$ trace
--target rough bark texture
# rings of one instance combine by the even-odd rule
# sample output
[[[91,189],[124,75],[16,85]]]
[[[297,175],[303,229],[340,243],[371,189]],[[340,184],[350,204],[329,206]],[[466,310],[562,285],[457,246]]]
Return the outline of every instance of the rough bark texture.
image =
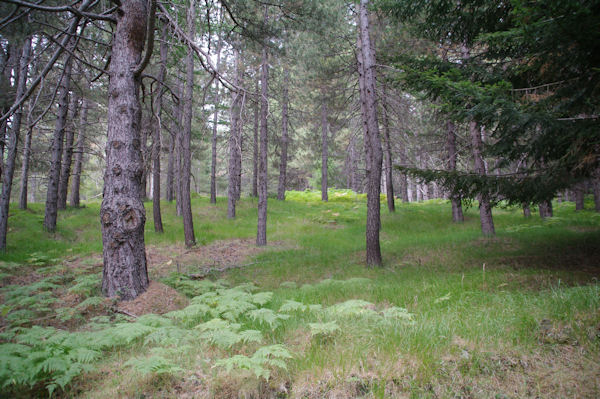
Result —
[[[33,127],[29,126],[27,130],[26,136],[23,149],[22,163],[21,174],[21,182],[19,204],[19,209],[27,209],[28,199],[28,185],[29,163],[31,152],[31,144],[33,131]]]
[[[14,112],[8,139],[6,159],[2,176],[2,190],[0,198],[0,251],[6,251],[6,237],[8,229],[8,223],[10,200],[16,161],[17,147],[20,132],[23,110],[23,105]],[[24,95],[26,87],[26,81],[28,70],[28,64],[31,52],[31,38],[25,40],[21,49],[18,63],[15,63],[14,68],[17,76],[16,87],[16,99],[20,98]]]
[[[124,299],[133,299],[145,291],[149,284],[147,271],[144,236],[145,214],[142,189],[143,164],[140,138],[141,110],[139,98],[140,77],[133,72],[140,61],[145,40],[147,20],[147,2],[143,0],[121,0],[120,13],[115,14],[117,18],[116,30],[113,36],[112,53],[109,72],[108,127],[106,151],[106,168],[104,176],[104,194],[100,212],[102,231],[104,264],[102,286],[103,295],[111,297],[118,296]]]
[[[185,243],[188,248],[196,244],[193,226],[193,218],[191,208],[190,186],[191,170],[191,139],[193,100],[194,72],[194,51],[189,47],[186,62],[186,86],[184,102],[184,128],[181,135],[181,180],[180,185],[181,197],[177,199],[181,204],[181,208],[183,219]],[[188,29],[188,37],[195,38],[195,1],[191,0],[188,9],[187,19]]]
[[[382,109],[383,113],[384,134],[385,150],[385,176],[387,203],[389,212],[394,212],[395,210],[394,192],[393,181],[393,174],[392,153],[390,135],[390,125],[388,112],[387,95],[386,85],[383,85]]]
[[[380,184],[383,158],[378,124],[375,85],[375,58],[371,48],[368,8],[369,0],[361,0],[359,18],[359,32],[362,61],[363,73],[359,73],[359,79],[363,79],[364,83],[363,101],[366,114],[366,126],[367,140],[370,156],[370,164],[368,180],[367,197],[366,253],[366,262],[368,266],[380,266],[382,262],[379,237],[379,231],[381,226],[380,217]]]
[[[73,153],[74,149],[73,149],[75,133],[75,119],[76,121],[79,105],[79,99],[74,91],[71,96],[67,124],[65,131],[65,140],[61,165],[61,171],[58,192],[57,208],[61,210],[66,208],[69,180],[71,173],[71,168]]]
[[[254,109],[253,141],[253,163],[252,186],[252,196],[257,198],[258,194],[258,163],[259,141],[259,123],[260,119],[259,111],[261,103],[260,99],[259,86],[259,78],[257,77],[255,81],[255,87],[256,99]]]
[[[447,162],[447,167],[448,171],[455,171],[456,169],[457,156],[456,139],[456,132],[454,122],[448,121],[446,125],[446,130],[447,136],[446,140]],[[454,195],[451,194],[452,214],[453,223],[462,223],[464,220],[460,196]]]
[[[229,147],[228,182],[228,210],[227,214],[228,218],[235,218],[236,210],[236,202],[238,198],[238,180],[240,179],[241,167],[241,136],[242,124],[241,115],[243,96],[242,91],[234,91],[232,94]],[[241,60],[241,56],[238,49],[234,47],[234,55],[236,75],[235,76],[235,85],[239,86],[243,77],[243,70]]]
[[[84,152],[85,144],[85,132],[87,125],[87,116],[89,104],[87,99],[83,98],[80,113],[80,120],[76,145],[74,165],[73,166],[72,183],[71,188],[70,205],[73,207],[80,207],[80,186]]]
[[[267,236],[266,232],[267,226],[267,199],[268,193],[267,180],[268,176],[267,172],[268,144],[268,129],[267,125],[268,107],[268,51],[267,47],[263,47],[262,52],[261,79],[261,94],[260,101],[261,105],[260,120],[260,145],[258,175],[258,198],[257,245],[264,246],[267,244]],[[268,15],[265,8],[265,24],[267,23]]]
[[[277,196],[278,200],[285,200],[286,181],[287,171],[287,160],[288,144],[289,140],[288,135],[288,102],[289,70],[284,67],[284,79],[282,91],[282,125],[281,148],[280,166],[279,171],[278,192]]]
[[[153,211],[153,219],[155,232],[159,233],[163,233],[163,228],[160,204],[161,186],[161,146],[162,118],[161,114],[162,110],[162,99],[164,91],[162,84],[165,80],[166,74],[168,50],[167,35],[167,25],[163,24],[161,33],[160,54],[160,66],[157,78],[160,88],[158,92],[154,108],[155,115],[153,115],[153,140],[152,157],[153,161],[152,168],[152,189]]]
[[[216,78],[215,83],[215,95],[214,102],[215,108],[213,118],[211,145],[211,163],[210,186],[210,203],[216,203],[216,178],[217,156],[217,131],[220,100],[219,82]],[[216,51],[217,57],[216,65],[219,70],[220,64],[222,41],[222,34],[219,34]]]
[[[328,115],[327,102],[326,97],[322,95],[321,117],[322,139],[322,160],[321,169],[322,173],[321,180],[321,185],[322,201],[328,201],[328,120],[327,122]]]
[[[471,137],[472,150],[474,161],[474,166],[475,172],[481,175],[486,175],[486,170],[481,153],[482,151],[482,141],[480,128],[475,121],[471,121],[469,125]],[[495,236],[495,231],[490,201],[487,195],[483,193],[478,196],[482,234],[486,236]]]
[[[69,94],[72,64],[70,54],[65,62],[64,72],[59,83],[58,102],[58,109],[52,147],[52,156],[48,184],[45,212],[44,227],[47,231],[52,232],[56,231],[58,203],[58,196],[63,148],[63,144],[69,105]]]

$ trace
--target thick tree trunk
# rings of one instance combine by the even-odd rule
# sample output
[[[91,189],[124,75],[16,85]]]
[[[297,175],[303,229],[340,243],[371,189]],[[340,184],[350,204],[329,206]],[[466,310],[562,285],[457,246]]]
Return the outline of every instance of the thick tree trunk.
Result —
[[[87,99],[83,97],[80,114],[80,121],[76,146],[74,166],[71,189],[70,204],[73,207],[80,207],[80,186],[85,144],[85,132],[87,128],[87,116],[89,104]]]
[[[65,140],[61,165],[61,171],[59,185],[57,206],[59,210],[67,209],[66,208],[69,180],[71,173],[71,168],[73,152],[73,148],[75,133],[75,121],[77,117],[79,102],[78,97],[74,91],[71,96],[67,124],[65,131]]]
[[[368,8],[369,0],[361,0],[359,18],[360,46],[362,61],[362,74],[359,69],[359,79],[363,79],[364,83],[363,99],[366,123],[367,142],[369,147],[370,163],[367,193],[366,255],[366,262],[368,266],[380,266],[382,262],[379,237],[379,231],[381,226],[380,217],[380,185],[383,157],[378,124],[375,85],[375,58],[371,48]]]
[[[456,132],[454,123],[449,120],[446,124],[446,129],[447,137],[446,141],[447,161],[447,169],[452,172],[456,170],[457,157],[456,138]],[[464,217],[462,209],[461,200],[460,196],[451,194],[450,196],[452,207],[452,214],[453,222],[458,223],[464,222]]]
[[[2,175],[2,190],[0,198],[0,251],[6,251],[9,210],[11,193],[16,161],[17,149],[17,144],[19,139],[23,110],[23,106],[20,106],[15,112],[12,118],[11,128],[9,132],[7,150],[7,156]],[[25,94],[29,60],[31,53],[31,38],[26,38],[20,51],[15,54],[20,54],[19,61],[15,63],[14,67],[16,78],[16,94],[15,98],[20,98]]]
[[[481,175],[485,175],[486,171],[481,152],[482,152],[482,145],[481,130],[475,121],[471,121],[469,125],[471,137],[472,150],[474,161],[474,166],[475,172]],[[479,201],[480,219],[483,236],[495,236],[495,231],[492,213],[492,207],[488,196],[485,192],[477,196]]]
[[[388,112],[387,95],[386,85],[384,83],[383,87],[382,106],[384,130],[385,154],[385,175],[386,191],[388,210],[390,212],[395,212],[395,206],[393,182],[393,172],[392,153],[390,135],[390,125]]]
[[[181,197],[177,200],[181,202],[181,207],[183,219],[185,241],[186,247],[191,247],[196,244],[193,226],[193,219],[191,207],[190,187],[191,169],[191,139],[193,100],[194,74],[194,51],[189,47],[186,62],[186,88],[184,100],[184,128],[181,137],[181,165],[182,169],[181,174]],[[187,17],[188,31],[188,35],[191,39],[195,37],[195,0],[190,0]]]
[[[63,75],[59,83],[58,102],[58,113],[56,121],[52,147],[52,158],[50,166],[45,212],[44,227],[47,231],[52,232],[56,231],[59,188],[61,173],[61,164],[63,152],[63,144],[68,113],[69,103],[69,95],[72,65],[72,59],[69,54],[65,63]]]
[[[241,134],[242,126],[241,115],[243,96],[243,92],[239,91],[233,91],[232,96],[229,147],[228,182],[228,210],[227,214],[228,218],[235,218],[236,212],[236,202],[238,198],[239,183],[241,168]],[[236,73],[235,78],[235,85],[240,86],[243,76],[243,69],[241,61],[241,57],[238,47],[234,48],[235,69]]]
[[[585,182],[581,182],[576,185],[574,190],[575,192],[575,210],[578,211],[584,210],[585,206],[584,204],[585,192]]]
[[[254,115],[253,138],[253,163],[252,186],[252,196],[257,198],[258,194],[258,167],[259,133],[259,108],[262,103],[260,100],[259,85],[259,78],[257,77],[255,81],[255,87],[256,99],[254,109]]]
[[[121,0],[120,13],[115,13],[117,22],[112,44],[112,53],[109,72],[108,126],[103,198],[100,212],[102,231],[104,264],[102,286],[102,291],[105,296],[119,296],[123,299],[133,299],[145,291],[149,283],[148,279],[144,239],[145,211],[142,199],[142,179],[144,166],[141,151],[140,129],[141,119],[141,109],[139,97],[140,77],[135,70],[140,61],[145,42],[147,19],[147,2],[143,0]]]
[[[29,163],[31,152],[31,144],[33,131],[33,127],[29,126],[27,130],[26,136],[24,144],[22,161],[20,194],[19,205],[19,209],[27,209],[28,195],[28,185]]]
[[[217,156],[217,131],[220,100],[219,81],[215,79],[215,90],[214,105],[215,107],[213,119],[211,146],[211,157],[210,192],[210,203],[215,204],[216,202],[216,178]],[[222,43],[222,35],[220,32],[219,34],[216,51],[217,59],[216,64],[218,70],[220,67],[220,63]]]
[[[321,180],[321,187],[322,201],[328,201],[328,120],[328,111],[327,107],[326,98],[324,94],[324,90],[322,90],[322,97],[321,116],[322,138],[322,160],[321,169],[322,173]]]
[[[267,224],[268,176],[267,172],[268,158],[268,129],[267,125],[268,107],[268,50],[266,46],[263,46],[262,53],[261,78],[261,87],[260,138],[260,145],[258,175],[258,194],[259,198],[258,203],[257,241],[257,246],[265,246],[267,243]],[[267,23],[268,19],[267,7],[265,13],[264,22]]]
[[[288,100],[289,72],[287,68],[284,68],[284,79],[282,91],[282,125],[281,148],[280,168],[279,173],[278,192],[277,196],[278,200],[285,200],[287,165],[288,141]]]
[[[160,66],[157,79],[160,87],[154,106],[153,125],[153,149],[152,157],[153,161],[152,170],[152,189],[153,211],[153,219],[155,232],[159,233],[163,233],[163,228],[160,204],[161,186],[161,155],[162,111],[162,99],[164,91],[162,84],[165,80],[166,74],[168,50],[167,35],[167,25],[163,24],[161,35],[160,52]]]

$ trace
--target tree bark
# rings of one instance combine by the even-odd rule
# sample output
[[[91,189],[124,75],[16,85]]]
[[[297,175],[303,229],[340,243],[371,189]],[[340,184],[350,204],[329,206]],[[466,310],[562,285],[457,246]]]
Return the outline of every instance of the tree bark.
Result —
[[[87,128],[87,116],[89,105],[89,101],[83,97],[80,114],[80,120],[76,145],[75,157],[71,188],[70,205],[73,207],[80,207],[80,186],[85,144],[85,132]]]
[[[72,65],[72,57],[68,54],[65,63],[63,75],[59,83],[58,102],[58,113],[56,121],[52,147],[52,158],[50,166],[45,212],[44,227],[47,231],[52,232],[56,231],[59,188],[61,173],[61,164],[63,152],[63,144],[68,113],[69,103],[69,95]]]
[[[375,85],[375,58],[371,48],[368,8],[369,0],[360,0],[359,19],[360,55],[362,59],[362,74],[359,67],[359,79],[363,78],[364,84],[363,97],[360,101],[364,103],[366,126],[367,141],[369,149],[367,156],[371,156],[368,180],[367,197],[366,253],[366,262],[368,266],[381,266],[382,262],[379,237],[379,231],[381,226],[380,217],[380,184],[383,158],[378,124]]]
[[[168,202],[172,202],[174,198],[174,177],[175,155],[176,132],[178,128],[176,122],[173,122],[171,126],[171,131],[169,137],[169,149],[167,169],[166,194],[166,199]]]
[[[322,201],[328,202],[328,120],[327,122],[328,117],[327,100],[324,93],[324,91],[322,88],[321,122],[322,134],[322,162],[321,169],[322,173],[321,180],[321,187]]]
[[[540,217],[543,219],[554,216],[553,215],[553,211],[551,199],[546,201],[543,201],[538,205]]]
[[[77,117],[78,109],[78,97],[75,92],[73,92],[70,99],[69,111],[67,123],[65,131],[65,140],[61,164],[61,169],[58,192],[57,208],[60,210],[66,209],[69,180],[71,173],[71,169],[75,131],[75,121]]]
[[[9,210],[11,193],[16,161],[17,145],[19,139],[23,110],[22,104],[14,113],[8,138],[7,153],[7,157],[2,176],[2,190],[0,200],[0,251],[6,251]],[[22,48],[15,54],[19,54],[19,61],[15,63],[14,67],[16,79],[16,99],[20,98],[24,95],[26,88],[29,58],[31,54],[31,38],[27,38],[24,42]]]
[[[178,76],[179,88],[179,98],[181,99],[177,108],[177,123],[178,127],[176,135],[175,167],[176,170],[175,175],[177,176],[175,185],[176,191],[176,212],[177,216],[182,216],[182,199],[183,197],[182,193],[183,159],[182,138],[184,125],[183,124],[185,101],[184,97],[185,93],[185,81]]]
[[[213,120],[211,146],[211,164],[210,187],[210,203],[215,204],[216,202],[216,177],[217,155],[217,134],[218,118],[220,102],[219,81],[215,79],[215,96],[214,100],[215,105]],[[216,61],[217,69],[219,69],[221,56],[222,42],[222,34],[219,32],[216,51],[217,59]]]
[[[388,209],[389,212],[395,212],[395,205],[393,181],[393,174],[392,153],[390,135],[390,124],[388,112],[387,95],[387,88],[385,84],[383,86],[382,106],[384,130],[385,154],[384,163],[385,161],[385,173],[386,193]]]
[[[284,66],[284,78],[282,92],[282,125],[281,148],[280,166],[279,174],[278,191],[277,200],[285,200],[287,169],[287,162],[288,144],[289,140],[288,135],[288,102],[289,70]]]
[[[268,50],[266,46],[263,46],[262,53],[261,78],[261,96],[260,100],[261,104],[260,121],[260,147],[258,173],[258,194],[259,198],[258,203],[257,240],[257,246],[265,246],[267,243],[267,214],[268,192],[267,182],[268,176],[267,170],[268,162],[268,128],[267,124],[268,110]],[[265,5],[264,22],[266,26],[268,21],[268,10]]]
[[[236,210],[236,202],[238,198],[239,183],[241,168],[241,134],[242,126],[241,115],[243,96],[243,92],[239,91],[232,91],[231,115],[230,126],[229,150],[228,181],[228,218],[235,218]],[[235,71],[235,85],[239,86],[243,77],[243,69],[241,61],[241,56],[237,47],[234,47]]]
[[[259,138],[258,131],[259,133],[259,109],[261,102],[260,103],[259,82],[258,76],[255,80],[255,87],[256,99],[254,109],[254,115],[253,138],[253,164],[252,187],[252,197],[258,197],[258,160]]]
[[[600,212],[600,170],[597,170],[593,177],[593,181],[592,179],[593,184],[594,196],[595,210],[596,212]]]
[[[191,208],[190,186],[191,168],[191,136],[192,122],[193,100],[194,74],[194,51],[189,47],[186,62],[186,87],[184,105],[184,128],[181,137],[181,156],[182,160],[181,185],[181,199],[181,207],[183,219],[185,242],[186,247],[191,247],[196,244],[193,226],[193,218]],[[191,39],[195,37],[195,0],[190,0],[187,17],[188,31],[188,35]]]
[[[475,172],[481,175],[486,175],[486,171],[481,152],[482,152],[482,146],[481,131],[478,125],[475,121],[471,121],[469,124],[474,162],[474,166]],[[484,236],[495,236],[495,231],[492,213],[492,207],[488,195],[485,193],[481,193],[478,197],[479,202],[480,218],[482,232]]]
[[[456,170],[457,157],[456,138],[456,132],[454,123],[451,120],[446,123],[447,140],[446,138],[447,164],[447,169],[452,172]],[[460,196],[451,194],[450,193],[450,198],[452,206],[452,214],[453,222],[458,223],[464,222],[464,218]]]
[[[31,144],[33,131],[33,127],[29,126],[27,130],[26,136],[24,144],[22,161],[21,178],[20,196],[19,203],[19,208],[23,210],[27,209],[28,201],[28,185],[29,163],[31,152]]]
[[[136,74],[135,70],[140,62],[144,46],[147,26],[147,2],[143,0],[121,0],[120,12],[115,13],[117,20],[112,46],[112,53],[109,71],[108,125],[103,198],[100,212],[102,231],[104,264],[102,286],[102,293],[107,297],[119,296],[123,299],[133,299],[145,291],[149,283],[148,279],[144,237],[144,228],[146,217],[143,201],[142,182],[144,165],[141,150],[141,109],[139,95],[141,81],[140,74]]]
[[[152,189],[153,211],[153,219],[155,232],[159,233],[163,233],[163,228],[160,204],[161,186],[161,155],[162,111],[162,99],[164,91],[162,84],[165,80],[166,74],[168,50],[167,35],[167,25],[163,24],[161,33],[160,54],[160,65],[157,79],[160,86],[154,106],[155,115],[153,115],[153,151],[152,156],[153,160],[152,171]]]

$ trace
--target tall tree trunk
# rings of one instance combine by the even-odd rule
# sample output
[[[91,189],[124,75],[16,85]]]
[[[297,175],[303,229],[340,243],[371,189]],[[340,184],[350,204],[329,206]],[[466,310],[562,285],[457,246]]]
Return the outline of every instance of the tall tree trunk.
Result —
[[[371,48],[368,8],[369,0],[361,0],[360,5],[359,19],[360,55],[362,59],[362,74],[359,67],[359,78],[364,80],[363,102],[366,113],[366,131],[368,138],[367,142],[370,149],[370,167],[368,179],[367,200],[366,250],[366,262],[368,266],[380,266],[382,262],[379,237],[379,231],[381,226],[380,217],[380,185],[383,157],[378,124],[375,85],[375,58]]]
[[[160,204],[161,184],[161,155],[162,111],[162,99],[164,91],[162,84],[165,80],[166,74],[168,50],[167,35],[167,25],[163,24],[161,33],[160,54],[160,66],[157,79],[160,87],[157,96],[154,108],[155,115],[153,115],[153,143],[152,188],[153,212],[153,219],[155,232],[159,233],[163,233],[163,228]]]
[[[585,192],[585,182],[581,182],[576,184],[574,191],[575,191],[575,206],[576,204],[575,210],[578,211],[584,210],[585,206],[584,204]]]
[[[387,95],[387,89],[385,83],[383,87],[382,106],[384,130],[385,154],[385,176],[387,203],[389,212],[395,212],[395,206],[393,182],[393,172],[392,155],[390,135],[390,124],[388,112]]]
[[[61,171],[58,192],[58,197],[57,206],[59,210],[66,209],[67,198],[70,174],[71,174],[71,167],[73,152],[73,148],[75,132],[75,121],[77,117],[79,99],[75,92],[73,92],[70,99],[69,111],[66,129],[65,130],[66,135],[65,140],[61,165]]]
[[[70,205],[73,207],[80,207],[80,186],[85,144],[85,134],[87,127],[87,116],[89,105],[87,98],[83,98],[82,101],[80,115],[80,120],[76,145],[75,157],[71,188]]]
[[[216,202],[216,178],[217,156],[217,134],[218,118],[220,102],[219,82],[217,78],[215,81],[215,90],[214,105],[215,107],[213,119],[211,147],[211,163],[210,186],[210,203],[215,204]],[[222,33],[219,32],[216,51],[217,59],[216,64],[218,69],[220,68],[220,64],[222,44]]]
[[[278,200],[285,200],[287,166],[288,138],[288,102],[289,70],[284,66],[284,79],[282,91],[282,125],[281,148],[280,168],[279,173],[278,192],[277,196]]]
[[[476,173],[483,176],[486,175],[486,170],[482,155],[482,145],[481,130],[475,121],[471,121],[469,125],[471,137],[472,150],[474,161],[474,168]],[[482,233],[486,236],[495,236],[495,231],[492,213],[492,207],[487,193],[481,193],[478,197],[479,202],[480,218]]]
[[[258,75],[255,81],[255,87],[256,99],[254,109],[254,115],[253,138],[253,164],[252,187],[252,196],[257,198],[258,194],[258,160],[259,138],[258,134],[259,130],[259,108],[262,103],[260,100],[259,85],[259,80]]]
[[[240,179],[241,165],[241,134],[242,126],[241,115],[243,96],[243,92],[235,90],[232,94],[231,113],[229,147],[228,184],[228,218],[235,218],[236,210],[236,202],[238,198],[238,180]],[[235,85],[240,86],[243,76],[243,70],[241,60],[241,56],[238,48],[234,46],[235,72]]]
[[[324,89],[322,89],[321,121],[322,133],[322,160],[321,169],[322,173],[321,180],[321,187],[322,201],[328,201],[328,120],[327,122],[328,117],[327,100],[325,96]]]
[[[451,121],[446,122],[446,129],[447,137],[446,141],[447,161],[447,169],[452,172],[456,171],[457,156],[456,139],[456,131],[454,123]],[[464,217],[462,209],[461,200],[460,196],[450,193],[450,198],[452,206],[452,216],[453,222],[458,223],[464,222]]]
[[[143,202],[142,179],[144,166],[141,150],[141,107],[139,97],[141,78],[135,70],[140,62],[144,46],[147,27],[147,2],[143,0],[121,0],[120,13],[115,13],[117,22],[112,44],[112,55],[109,69],[108,130],[107,134],[105,182],[100,214],[102,231],[104,264],[102,286],[103,295],[111,297],[119,295],[123,299],[133,299],[145,291],[149,285],[145,250],[144,231],[146,216]]]
[[[20,194],[19,205],[19,209],[27,209],[28,201],[28,185],[29,163],[31,152],[31,145],[33,130],[33,126],[29,126],[27,130],[26,136],[24,144],[22,161]]]
[[[192,120],[193,98],[194,76],[194,51],[189,47],[186,62],[186,87],[184,103],[184,128],[181,137],[181,156],[182,160],[181,185],[181,199],[181,207],[183,219],[185,241],[186,247],[191,247],[196,244],[193,226],[193,219],[191,207],[190,187],[191,167],[191,138]],[[188,31],[188,37],[195,38],[195,0],[190,0],[187,17]]]
[[[593,186],[594,196],[595,210],[596,212],[600,212],[600,169],[595,171],[595,173],[592,180]]]
[[[185,89],[185,81],[178,76],[179,86],[179,97],[181,100],[177,108],[177,119],[178,129],[176,135],[175,169],[176,169],[175,175],[177,176],[176,181],[176,212],[177,216],[182,216],[183,213],[182,208],[183,197],[182,193],[183,159],[182,138],[184,125],[183,123],[185,103],[184,99]]]
[[[409,189],[409,185],[408,178],[406,173],[402,172],[400,175],[401,187],[401,192],[402,202],[406,203],[410,202]],[[402,166],[406,166],[407,164],[406,148],[404,144],[400,151],[400,161]]]
[[[268,175],[267,171],[268,159],[268,129],[267,125],[268,107],[268,50],[266,46],[263,46],[262,53],[261,78],[261,100],[260,134],[260,147],[258,173],[258,194],[259,198],[258,203],[257,241],[257,246],[265,246],[267,243],[267,233],[266,235],[267,225]],[[268,10],[265,5],[264,22],[266,26],[268,21]]]
[[[59,83],[58,102],[58,113],[56,121],[52,147],[52,158],[50,166],[45,212],[44,227],[47,231],[52,232],[56,231],[58,203],[58,196],[61,173],[61,164],[63,152],[63,144],[68,113],[69,103],[69,95],[72,65],[72,58],[69,54],[66,59],[62,77]]]
[[[169,148],[167,169],[166,194],[166,199],[168,202],[172,202],[174,198],[174,174],[175,158],[176,128],[176,122],[173,122],[171,126],[171,131],[169,137]]]
[[[20,132],[23,110],[23,106],[20,106],[14,113],[9,133],[7,151],[7,157],[2,177],[2,191],[0,199],[0,251],[6,250],[10,200],[16,160],[17,148]],[[24,42],[22,48],[15,54],[19,54],[19,61],[15,61],[14,67],[16,78],[16,99],[21,98],[25,94],[29,60],[31,53],[31,38],[27,38]]]

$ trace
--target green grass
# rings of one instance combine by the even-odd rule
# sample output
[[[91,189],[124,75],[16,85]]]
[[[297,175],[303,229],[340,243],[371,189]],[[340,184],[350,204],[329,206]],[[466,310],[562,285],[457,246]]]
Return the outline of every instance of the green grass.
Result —
[[[276,312],[288,300],[327,307],[356,298],[371,303],[377,313],[391,306],[406,308],[414,317],[414,324],[382,325],[359,316],[337,318],[325,312],[294,312],[274,330],[256,320],[242,319],[242,328],[261,330],[264,344],[285,344],[296,356],[287,362],[287,372],[274,370],[271,380],[290,384],[296,395],[311,391],[314,397],[327,396],[329,391],[340,388],[347,396],[388,397],[394,393],[416,397],[455,397],[460,390],[483,389],[486,398],[501,394],[527,396],[527,390],[511,379],[516,370],[525,376],[521,380],[541,386],[541,397],[568,396],[579,389],[583,397],[593,397],[599,388],[587,377],[582,382],[568,373],[569,366],[551,378],[561,380],[559,389],[543,374],[542,364],[565,346],[583,348],[585,354],[575,360],[598,359],[599,341],[593,334],[600,322],[600,260],[600,215],[590,211],[575,213],[573,203],[555,204],[555,217],[544,222],[536,216],[524,220],[520,209],[494,209],[497,238],[481,238],[477,209],[467,209],[465,224],[452,224],[449,204],[442,200],[398,205],[393,215],[382,206],[381,242],[384,264],[382,268],[366,268],[363,263],[366,208],[364,198],[347,191],[330,192],[330,203],[321,203],[319,192],[288,192],[286,202],[269,199],[268,231],[269,249],[255,257],[253,266],[232,270],[224,276],[231,286],[252,282],[261,291],[273,291],[273,298],[264,307]],[[59,212],[58,233],[51,235],[42,231],[43,207],[36,203],[27,211],[11,211],[8,251],[0,256],[4,262],[26,263],[42,254],[48,258],[83,257],[100,252],[99,203],[87,203],[86,207]],[[226,200],[220,197],[216,205],[209,204],[207,197],[195,197],[192,202],[196,240],[202,245],[218,240],[256,237],[256,199],[245,198],[238,204],[236,220],[226,219]],[[180,370],[177,374],[190,375],[199,367],[206,375],[204,382],[214,397],[229,389],[238,392],[264,392],[270,385],[250,375],[223,378],[223,369],[215,370],[208,358],[202,351],[216,351],[221,358],[238,354],[251,355],[256,348],[250,344],[229,350],[198,348],[177,364],[157,363],[157,370]],[[106,362],[122,371],[114,374],[110,384],[92,378],[88,383],[81,382],[91,397],[110,397],[123,388],[155,393],[177,382],[161,374],[155,380],[115,364],[115,355],[108,352],[103,355]],[[146,242],[156,247],[183,242],[183,228],[172,204],[163,202],[164,235],[153,233],[151,203],[147,203]],[[542,359],[534,367],[512,370],[501,365],[512,359]],[[145,351],[139,346],[118,354],[119,365]],[[553,333],[567,338],[547,339],[540,326],[548,319]],[[310,336],[309,323],[318,323],[315,328],[332,329],[331,334]],[[331,327],[334,320],[340,330]],[[14,265],[8,272],[17,273]]]

